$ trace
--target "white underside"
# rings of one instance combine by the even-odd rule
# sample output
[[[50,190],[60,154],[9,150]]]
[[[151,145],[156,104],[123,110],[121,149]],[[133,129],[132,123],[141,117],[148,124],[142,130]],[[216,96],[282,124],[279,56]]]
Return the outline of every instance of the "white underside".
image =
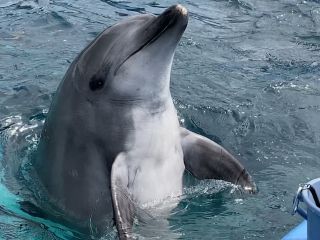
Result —
[[[184,169],[183,155],[180,140],[179,124],[175,108],[171,100],[164,110],[155,114],[151,114],[147,109],[137,107],[133,109],[134,131],[133,130],[128,144],[127,161],[129,169],[129,190],[135,200],[141,205],[159,201],[168,197],[179,196],[182,194],[182,180]]]

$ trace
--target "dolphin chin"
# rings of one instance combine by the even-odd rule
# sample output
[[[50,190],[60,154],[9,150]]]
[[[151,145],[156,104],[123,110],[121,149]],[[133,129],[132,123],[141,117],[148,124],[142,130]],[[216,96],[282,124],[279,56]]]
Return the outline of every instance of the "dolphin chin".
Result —
[[[182,195],[184,170],[187,170],[198,179],[220,179],[240,185],[246,189],[255,189],[255,185],[251,177],[239,161],[219,145],[206,138],[180,127],[176,111],[170,92],[170,73],[175,50],[188,22],[188,12],[182,5],[176,5],[167,9],[160,16],[141,15],[128,18],[108,28],[95,38],[77,57],[70,66],[58,88],[48,114],[41,136],[33,166],[38,174],[52,209],[61,214],[55,214],[55,219],[80,228],[92,235],[102,235],[109,224],[114,218],[120,239],[131,239],[134,219],[139,213],[139,206],[149,202],[160,201],[171,196]]]

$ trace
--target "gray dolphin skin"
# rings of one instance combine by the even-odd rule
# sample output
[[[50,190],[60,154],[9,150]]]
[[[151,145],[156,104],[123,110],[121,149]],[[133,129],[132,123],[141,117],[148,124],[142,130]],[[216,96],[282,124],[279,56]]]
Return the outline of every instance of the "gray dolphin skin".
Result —
[[[175,50],[188,22],[188,12],[182,5],[175,5],[167,9],[159,16],[146,14],[130,17],[108,28],[99,35],[78,55],[69,68],[55,95],[45,123],[34,162],[34,166],[51,204],[62,213],[65,220],[87,230],[93,235],[101,235],[106,227],[114,219],[120,239],[132,239],[133,220],[138,215],[136,206],[182,194],[184,171],[188,171],[197,179],[220,179],[242,186],[247,192],[256,192],[256,186],[249,174],[239,161],[218,144],[179,126],[179,122],[170,91],[170,73]]]

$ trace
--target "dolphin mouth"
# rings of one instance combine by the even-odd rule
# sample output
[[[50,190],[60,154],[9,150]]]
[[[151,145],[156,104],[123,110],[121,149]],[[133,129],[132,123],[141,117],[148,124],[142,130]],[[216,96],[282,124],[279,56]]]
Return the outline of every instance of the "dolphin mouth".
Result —
[[[174,5],[168,8],[161,14],[154,19],[144,30],[141,34],[145,35],[147,40],[140,46],[125,58],[118,66],[114,72],[114,76],[119,69],[127,60],[140,51],[154,42],[161,36],[169,29],[176,26],[178,30],[177,39],[178,41],[187,26],[188,22],[188,12],[186,8],[179,4],[178,5]]]
[[[178,25],[181,27],[181,33],[184,31],[187,25],[188,21],[188,12],[186,8],[179,4],[170,7],[167,9],[155,19],[156,20],[151,23],[151,28],[155,26],[156,30],[155,31],[151,29],[151,31],[149,26],[145,31],[145,32],[149,31],[154,32],[152,37],[142,46],[142,48],[154,42],[165,32],[170,28],[175,26]]]

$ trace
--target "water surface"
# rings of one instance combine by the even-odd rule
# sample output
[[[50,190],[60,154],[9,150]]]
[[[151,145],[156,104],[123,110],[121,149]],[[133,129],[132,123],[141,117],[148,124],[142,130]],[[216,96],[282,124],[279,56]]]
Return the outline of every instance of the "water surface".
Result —
[[[299,222],[300,218],[290,216],[292,197],[298,185],[319,176],[320,134],[320,1],[281,0],[277,1],[263,0],[200,0],[179,2],[187,7],[190,13],[189,25],[177,50],[173,67],[171,89],[181,122],[184,126],[221,144],[240,159],[253,175],[260,190],[258,194],[253,196],[244,195],[230,185],[212,181],[196,182],[187,187],[178,208],[173,211],[163,228],[150,229],[161,239],[278,239]],[[0,231],[0,239],[66,239],[85,238],[72,230],[37,215],[31,216],[20,210],[18,202],[33,198],[29,191],[34,181],[30,175],[30,155],[35,149],[48,108],[56,88],[74,57],[103,29],[128,16],[144,13],[159,13],[176,1],[159,1],[61,0],[42,1],[0,0],[0,6]],[[104,239],[113,239],[116,235],[114,227]],[[137,228],[137,234],[144,227],[141,223]]]

